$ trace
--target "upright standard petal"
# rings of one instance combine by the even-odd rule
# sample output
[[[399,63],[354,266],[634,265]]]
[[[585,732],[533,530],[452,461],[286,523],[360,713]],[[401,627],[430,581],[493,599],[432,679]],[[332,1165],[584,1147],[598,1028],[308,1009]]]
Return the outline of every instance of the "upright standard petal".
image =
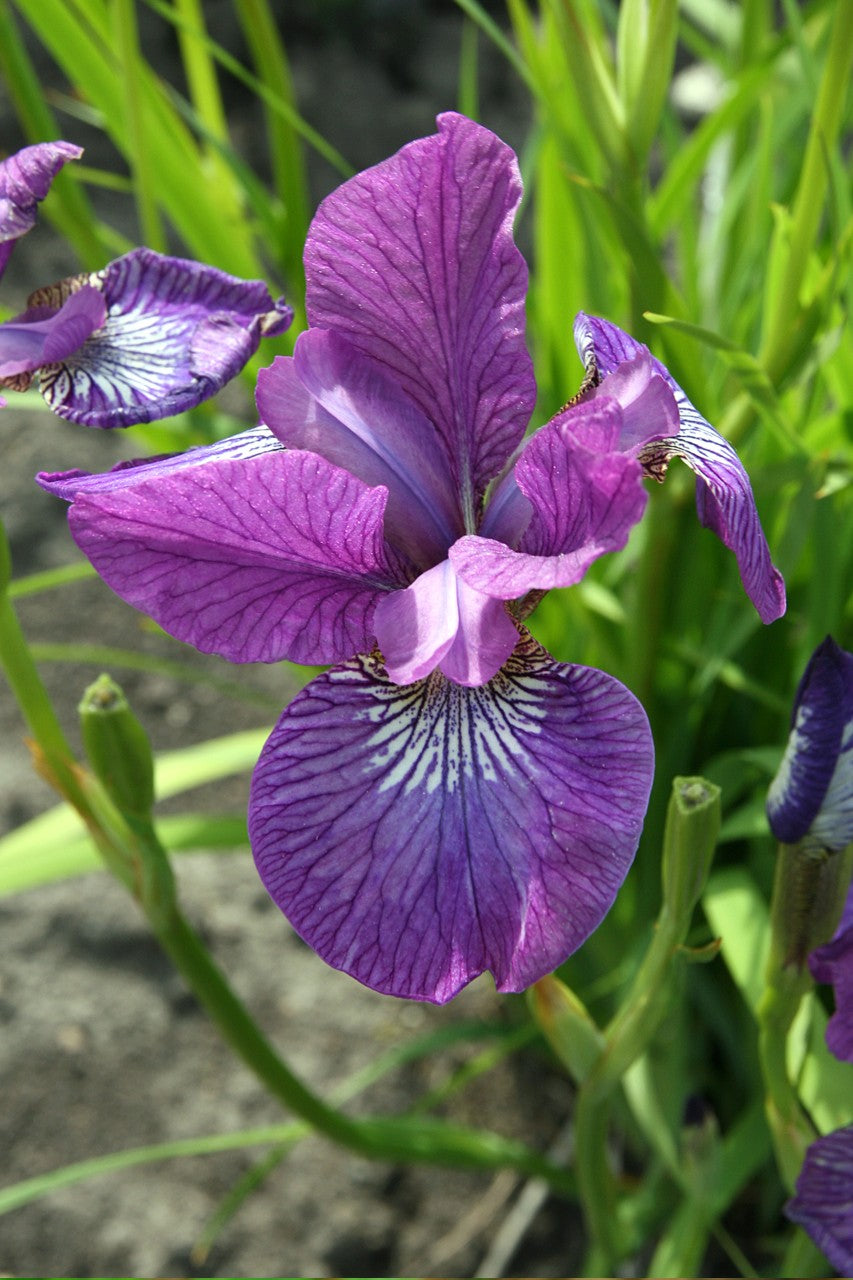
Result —
[[[834,851],[843,850],[853,839],[853,655],[844,651],[828,636],[811,656],[795,696],[790,734],[783,759],[768,792],[767,811],[771,828],[777,839],[790,845],[807,838],[810,844]]]
[[[473,531],[485,484],[497,474],[522,437],[535,400],[535,385],[524,337],[524,301],[528,270],[512,239],[512,222],[522,193],[515,154],[491,132],[463,117],[450,113],[438,117],[439,134],[411,143],[390,159],[346,182],[323,202],[313,220],[306,245],[307,308],[310,324],[339,332],[363,353],[378,361],[437,428],[443,442],[466,530]]]
[[[46,197],[53,179],[65,163],[82,155],[82,148],[64,141],[56,141],[29,146],[0,162],[0,277],[3,273],[16,240],[28,232],[35,223],[38,204]]]
[[[386,553],[382,527],[386,491],[372,488],[313,454],[286,450],[253,438],[238,457],[231,442],[173,460],[159,460],[91,478],[72,475],[41,478],[44,487],[73,499],[68,521],[75,540],[110,587],[131,604],[149,614],[171,634],[205,652],[213,652],[236,662],[289,660],[307,663],[334,662],[372,645],[372,612],[381,593],[406,583]]]
[[[772,622],[785,612],[785,593],[783,577],[772,564],[748,477],[732,446],[702,417],[660,361],[652,358],[656,370],[672,389],[678,408],[680,424],[676,437],[650,445],[650,472],[661,475],[671,457],[680,457],[697,475],[696,502],[700,523],[712,530],[735,555],[743,585],[764,623]],[[597,381],[648,349],[608,321],[579,312],[575,322],[575,340],[591,383]]]
[[[595,928],[610,907],[635,853],[652,779],[654,750],[642,706],[622,685],[600,671],[557,664],[527,635],[498,675],[483,688],[464,688],[437,675],[403,689],[386,678],[376,657],[358,658],[317,678],[288,706],[264,749],[252,782],[249,825],[256,862],[267,889],[302,937],[328,962],[382,993],[444,1003],[482,971],[491,970],[500,991],[520,991],[561,963]]]
[[[61,417],[95,427],[127,426],[180,413],[210,397],[239,372],[258,347],[261,338],[285,331],[293,314],[281,301],[275,303],[263,282],[240,280],[212,267],[182,259],[166,257],[141,247],[112,262],[103,270],[34,295],[33,302],[61,302],[63,291],[78,286],[80,281],[102,292],[107,311],[105,324],[67,358],[41,369],[40,388],[50,408]]]
[[[463,532],[457,501],[435,426],[376,362],[362,355],[347,340],[330,331],[315,329],[299,335],[293,357],[277,357],[272,366],[259,373],[256,401],[261,418],[287,447],[312,450],[372,485],[382,484],[388,489],[385,532],[394,545],[405,551],[414,564],[423,569],[443,559],[448,546]]]
[[[853,1276],[853,1128],[853,1124],[819,1138],[808,1148],[802,1170],[797,1180],[795,1196],[786,1204],[785,1212],[792,1221],[803,1227],[842,1276]]]
[[[91,334],[104,323],[106,306],[100,292],[90,286],[83,286],[72,294],[57,312],[50,311],[45,317],[43,309],[35,308],[5,323],[0,325],[0,381],[13,380],[14,389],[22,389],[22,382],[30,383],[32,373],[46,364],[64,359],[76,351]]]

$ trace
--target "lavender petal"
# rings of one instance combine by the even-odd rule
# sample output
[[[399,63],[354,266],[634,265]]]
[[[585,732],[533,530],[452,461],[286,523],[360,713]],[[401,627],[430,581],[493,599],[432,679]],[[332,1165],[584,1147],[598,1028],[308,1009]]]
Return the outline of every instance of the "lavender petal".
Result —
[[[591,564],[603,554],[623,547],[634,524],[641,518],[647,500],[640,463],[631,455],[618,451],[623,416],[614,401],[602,400],[569,408],[529,438],[516,465],[514,474],[520,491],[528,500],[534,512],[516,550],[485,537],[467,536],[451,547],[450,558],[460,577],[478,590],[501,599],[516,599],[531,590],[570,586],[580,581]]]
[[[249,825],[256,864],[269,892],[303,938],[330,964],[382,993],[444,1003],[481,972],[491,970],[500,991],[519,991],[554,969],[595,929],[609,908],[633,858],[651,785],[654,752],[645,714],[636,699],[612,678],[596,670],[558,665],[527,635],[493,682],[473,690],[435,676],[403,689],[388,680],[375,657],[358,658],[315,679],[286,709],[262,753],[253,778]]]
[[[350,343],[331,331],[314,329],[299,336],[293,358],[280,357],[258,375],[257,404],[261,417],[286,446],[315,451],[370,484],[383,484],[389,491],[385,535],[419,567],[427,567],[442,559],[450,543],[463,531],[462,517],[444,465],[441,442],[432,424],[380,365],[358,353]]]
[[[387,557],[382,530],[385,491],[369,487],[313,454],[274,448],[270,451],[257,440],[246,444],[249,457],[209,451],[203,460],[161,460],[91,478],[69,475],[42,479],[43,486],[74,499],[68,516],[73,537],[106,582],[126,601],[147,613],[176,638],[237,662],[289,660],[306,663],[333,663],[372,644],[371,614],[380,595],[401,583]]]
[[[397,684],[404,685],[424,678],[437,669],[457,683],[468,686],[483,685],[493,678],[516,647],[519,632],[501,603],[471,588],[457,577],[449,561],[445,560],[420,576],[406,590],[394,592],[380,600],[374,618],[374,629],[389,677]]]
[[[793,709],[791,730],[783,759],[768,792],[767,809],[771,829],[778,840],[792,844],[807,837],[813,845],[839,851],[853,840],[853,656],[840,649],[830,636],[814,651],[798,687]]]
[[[64,141],[56,141],[28,146],[0,162],[0,278],[2,276],[16,241],[32,228],[36,220],[38,204],[45,198],[57,173],[69,160],[78,159],[83,153],[82,148]]]
[[[311,325],[333,329],[381,365],[439,430],[449,469],[470,529],[486,483],[497,474],[521,438],[535,401],[535,385],[524,337],[525,262],[512,240],[512,223],[522,192],[514,153],[488,130],[454,113],[438,117],[438,134],[407,145],[393,157],[348,181],[321,204],[306,243],[307,309]]]
[[[101,293],[89,286],[84,286],[71,295],[57,312],[45,316],[42,308],[35,308],[0,326],[0,379],[13,378],[23,373],[31,373],[48,363],[65,359],[78,349],[93,332],[104,323],[105,307]]]
[[[832,1053],[840,1060],[853,1063],[853,884],[848,891],[842,918],[832,940],[814,950],[809,957],[809,966],[815,981],[828,984],[834,988],[835,1010],[828,1022],[826,1033],[826,1042]]]

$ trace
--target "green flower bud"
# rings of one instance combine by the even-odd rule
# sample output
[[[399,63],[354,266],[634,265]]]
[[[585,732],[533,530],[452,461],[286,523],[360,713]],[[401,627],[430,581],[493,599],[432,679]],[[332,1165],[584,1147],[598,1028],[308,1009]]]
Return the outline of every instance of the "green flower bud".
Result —
[[[662,865],[663,896],[665,906],[675,919],[688,919],[705,886],[720,826],[720,788],[700,777],[675,777],[667,814]]]
[[[122,689],[107,675],[101,675],[85,692],[79,706],[82,737],[87,756],[94,772],[117,807],[126,816],[148,818],[154,799],[154,771],[152,753],[147,735],[131,710]]]
[[[771,962],[782,968],[792,966],[797,970],[804,970],[808,956],[813,950],[829,940],[840,920],[851,876],[852,845],[845,851],[832,851],[804,842],[792,845],[780,844],[777,859],[771,914]]]

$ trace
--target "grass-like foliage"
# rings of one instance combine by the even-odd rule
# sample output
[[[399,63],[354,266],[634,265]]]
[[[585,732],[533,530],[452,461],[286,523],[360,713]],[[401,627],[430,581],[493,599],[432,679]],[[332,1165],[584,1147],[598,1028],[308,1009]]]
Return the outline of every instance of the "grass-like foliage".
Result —
[[[851,649],[853,346],[848,321],[853,210],[843,151],[853,43],[851,0],[743,0],[507,0],[506,6],[458,0],[459,98],[434,105],[479,115],[479,58],[493,44],[530,101],[530,129],[520,153],[526,192],[517,234],[531,262],[527,331],[540,392],[533,426],[545,422],[577,391],[582,374],[570,331],[578,309],[606,317],[651,346],[707,418],[735,445],[749,473],[770,549],[787,582],[787,616],[764,628],[740,587],[731,556],[695,519],[692,477],[677,463],[623,552],[598,560],[578,587],[549,594],[529,625],[557,659],[604,668],[634,690],[649,714],[656,746],[656,782],[636,863],[604,924],[560,972],[596,1023],[553,988],[518,1010],[528,1033],[495,1029],[495,1042],[518,1052],[543,1029],[557,1058],[582,1082],[577,1046],[588,1034],[590,1062],[602,1046],[596,1037],[629,998],[660,907],[660,858],[672,777],[700,774],[722,789],[722,823],[714,868],[689,932],[667,978],[664,1028],[619,1078],[628,1103],[616,1115],[643,1174],[636,1195],[618,1200],[616,1238],[591,1219],[590,1275],[632,1253],[655,1275],[696,1274],[713,1236],[738,1274],[818,1274],[807,1246],[779,1216],[785,1188],[772,1160],[755,1029],[775,858],[763,804],[786,739],[793,691],[810,654],[827,633]],[[273,0],[233,0],[246,61],[221,46],[203,0],[145,0],[148,20],[172,25],[184,72],[173,84],[145,56],[138,37],[142,0],[0,0],[0,66],[25,142],[74,137],[78,119],[107,133],[117,156],[114,170],[68,165],[42,210],[68,245],[69,271],[96,269],[137,242],[196,259],[285,292],[297,315],[290,333],[262,350],[245,372],[246,417],[237,422],[205,406],[174,420],[131,429],[141,451],[153,453],[210,441],[254,422],[249,396],[259,367],[291,347],[305,321],[302,251],[313,208],[305,157],[314,152],[340,181],[354,170],[301,114]],[[271,1068],[265,1083],[309,1124],[367,1157],[433,1160],[544,1176],[560,1194],[577,1195],[574,1179],[529,1148],[419,1114],[356,1123]],[[89,870],[92,849],[63,807],[0,841],[0,893]],[[811,995],[799,1025],[800,1100],[820,1132],[850,1122],[850,1081],[823,1045],[824,1007]],[[218,740],[161,761],[157,782],[163,796],[253,765],[259,744],[255,734]],[[160,838],[174,852],[246,845],[242,816],[189,814],[164,821]],[[223,93],[235,79],[261,102],[269,183],[252,171],[232,137]],[[178,1143],[74,1166],[0,1193],[1,1209],[110,1168],[190,1151]],[[724,1136],[685,1162],[680,1142],[684,1099],[704,1095]],[[43,646],[36,659],[70,663],[83,685],[92,675],[79,663],[130,667],[158,660],[96,649]],[[765,1180],[753,1236],[735,1241],[720,1223],[751,1176]],[[90,194],[99,186],[135,207],[137,236],[128,238],[94,212]],[[73,593],[80,568],[13,583],[12,595],[43,589]],[[246,1145],[268,1142],[283,1160],[303,1128],[245,1134]],[[37,42],[65,88],[46,95],[29,53]],[[222,667],[220,693],[252,700],[239,670]],[[222,1214],[223,1225],[259,1179],[249,1178]],[[501,1055],[473,1045],[484,1071]],[[441,1054],[435,1038],[411,1052]],[[182,678],[178,652],[167,671]],[[217,1149],[212,1137],[191,1150]]]

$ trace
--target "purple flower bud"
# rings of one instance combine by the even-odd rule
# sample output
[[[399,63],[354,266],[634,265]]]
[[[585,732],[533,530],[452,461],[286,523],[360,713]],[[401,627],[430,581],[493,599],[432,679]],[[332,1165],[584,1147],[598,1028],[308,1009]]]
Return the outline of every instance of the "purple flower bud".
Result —
[[[804,842],[812,847],[835,851],[844,849],[853,839],[853,656],[841,649],[830,636],[813,653],[795,696],[790,733],[785,754],[768,792],[767,809],[771,829],[778,840],[787,844]]]

